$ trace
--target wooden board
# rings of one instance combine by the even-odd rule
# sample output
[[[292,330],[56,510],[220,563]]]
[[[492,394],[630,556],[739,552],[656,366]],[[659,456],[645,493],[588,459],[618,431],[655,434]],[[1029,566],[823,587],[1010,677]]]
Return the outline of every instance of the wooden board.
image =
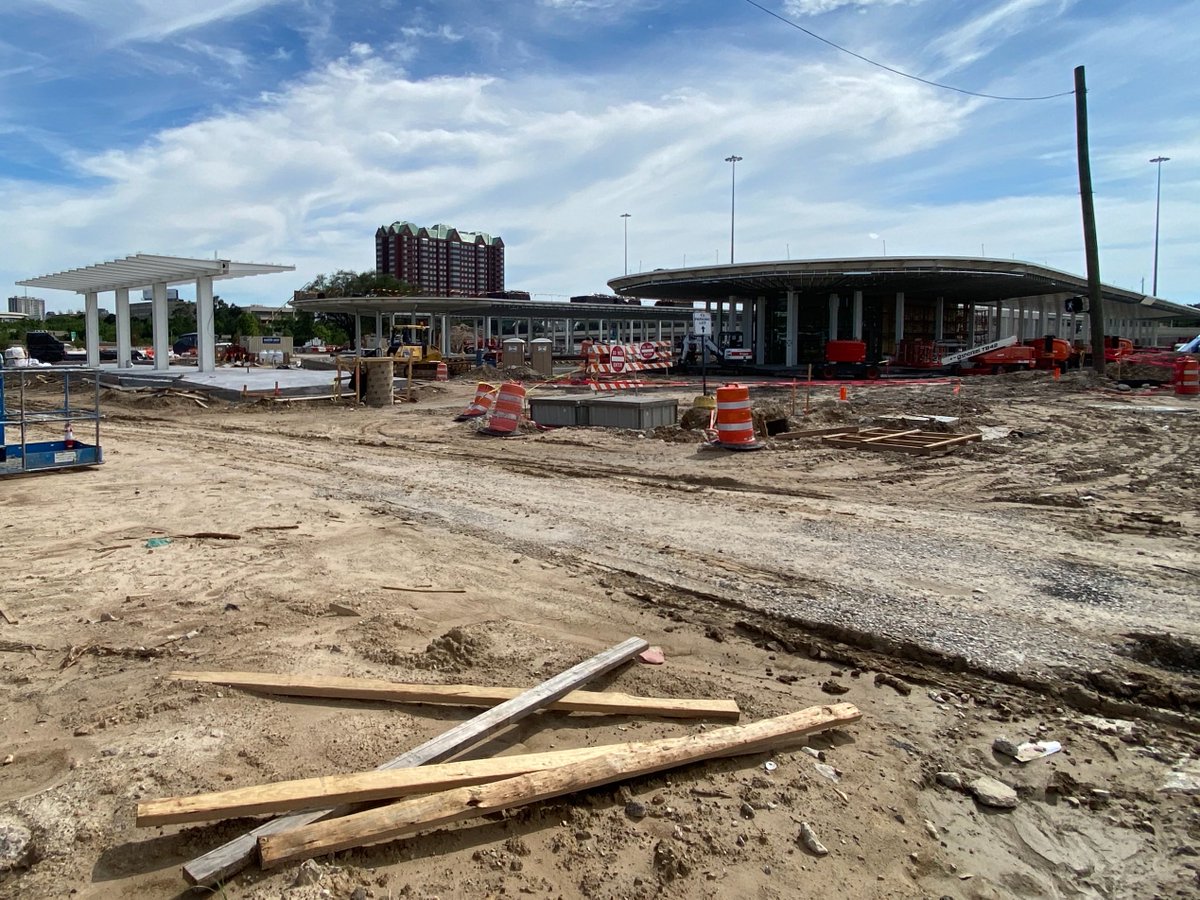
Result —
[[[511,724],[554,702],[584,683],[621,665],[649,646],[641,637],[629,639],[561,673],[512,699],[498,705],[381,765],[382,769],[408,768],[445,760]],[[259,837],[290,830],[314,823],[332,814],[344,814],[351,809],[339,807],[291,814],[268,822],[185,864],[182,873],[190,884],[207,886],[225,880],[238,872],[252,860]]]
[[[511,700],[523,691],[518,688],[492,687],[465,685],[430,685],[390,682],[385,680],[321,676],[298,676],[263,673],[231,672],[173,672],[170,677],[179,680],[219,684],[276,695],[366,700],[408,703],[488,707]],[[561,711],[690,718],[695,717],[728,718],[737,719],[740,713],[736,701],[727,699],[687,699],[639,697],[617,692],[572,691],[547,707]]]
[[[956,435],[939,432],[931,432],[909,429],[870,428],[851,434],[825,436],[824,441],[836,446],[858,449],[892,451],[921,455],[934,455],[948,452],[960,444],[982,441],[982,434],[976,433]]]
[[[771,436],[773,440],[791,440],[837,434],[854,433],[858,432],[858,426],[834,426],[826,428],[821,428],[784,432]]]
[[[309,825],[289,832],[265,835],[258,841],[263,868],[394,838],[439,826],[719,756],[758,752],[786,740],[859,721],[861,714],[851,703],[810,708],[773,719],[624,748],[549,770],[534,772],[484,785],[456,789],[395,803],[339,819]]]

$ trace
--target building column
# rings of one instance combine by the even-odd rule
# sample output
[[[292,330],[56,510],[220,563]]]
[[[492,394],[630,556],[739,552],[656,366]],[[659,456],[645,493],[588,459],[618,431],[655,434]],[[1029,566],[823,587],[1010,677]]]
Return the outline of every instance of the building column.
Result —
[[[966,348],[974,347],[975,323],[976,310],[974,302],[968,302],[966,306],[966,323],[964,327],[964,341]]]
[[[355,349],[356,355],[362,355],[363,346],[362,321],[360,310],[355,310]]]
[[[450,332],[448,326],[448,316],[442,315],[440,319],[440,325],[441,329],[440,338],[440,349],[443,357],[449,356],[450,352]]]
[[[765,364],[766,326],[766,301],[761,299],[754,308],[755,316],[755,325],[758,338],[755,347],[755,363],[760,366]]]
[[[935,342],[940,342],[944,340],[944,322],[945,306],[944,297],[939,296],[936,301],[935,306],[934,338]]]
[[[526,339],[527,343],[531,343],[533,339],[533,322],[532,318],[526,318]]]
[[[210,372],[216,369],[213,285],[211,276],[201,276],[196,279],[197,360],[199,372]]]
[[[382,350],[387,348],[383,341],[383,316],[382,311],[376,311],[375,318],[375,338],[376,348]]]
[[[764,297],[759,297],[752,300],[748,299],[743,300],[741,308],[741,318],[740,322],[743,339],[743,347],[749,349],[754,346],[753,308],[766,302]]]
[[[129,288],[120,288],[115,290],[115,305],[118,366],[124,368],[131,367],[132,363],[131,334],[129,308]]]
[[[169,369],[170,357],[168,304],[167,299],[167,285],[163,283],[154,283],[152,287],[152,328],[154,359],[154,370],[159,371],[165,371]]]
[[[1026,309],[1024,300],[1020,299],[1017,303],[1017,319],[1015,333],[1018,343],[1022,343],[1026,338],[1026,324],[1025,317]]]
[[[856,290],[853,294],[853,340],[860,341],[863,339],[863,294],[861,290]]]
[[[1000,299],[995,302],[995,310],[994,321],[992,329],[992,341],[999,340],[1002,335],[1002,323],[1003,303]]]
[[[897,292],[895,299],[895,349],[898,353],[900,341],[904,340],[905,326],[905,296],[904,292]]]
[[[99,353],[99,333],[98,294],[94,291],[85,293],[85,342],[87,358],[86,362],[89,367],[98,367],[100,362]]]
[[[834,293],[829,295],[828,304],[828,329],[827,340],[837,340],[839,333],[839,316],[840,298],[838,294]]]
[[[798,363],[798,350],[796,337],[798,326],[798,300],[794,290],[789,289],[787,293],[786,308],[786,346],[785,363],[786,367],[795,367]]]

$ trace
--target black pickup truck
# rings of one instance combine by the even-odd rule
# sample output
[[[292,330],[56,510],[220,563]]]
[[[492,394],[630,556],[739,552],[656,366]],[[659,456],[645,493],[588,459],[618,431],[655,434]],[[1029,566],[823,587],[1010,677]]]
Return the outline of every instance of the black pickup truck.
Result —
[[[86,362],[86,351],[78,349],[49,332],[45,331],[31,331],[26,334],[26,346],[30,357],[44,363],[73,362]]]

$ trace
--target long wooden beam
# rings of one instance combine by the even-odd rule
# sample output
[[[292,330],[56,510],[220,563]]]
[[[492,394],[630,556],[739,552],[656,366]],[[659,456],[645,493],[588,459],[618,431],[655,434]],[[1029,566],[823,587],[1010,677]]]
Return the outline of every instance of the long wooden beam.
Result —
[[[523,691],[519,688],[461,685],[431,685],[393,682],[377,679],[239,672],[180,672],[172,672],[170,677],[177,680],[218,684],[275,695],[381,701],[405,703],[488,707],[510,700]],[[701,699],[649,698],[608,691],[603,692],[575,690],[549,705],[550,709],[571,712],[587,712],[684,718],[701,717],[737,719],[741,713],[735,700],[727,699]]]
[[[402,836],[553,797],[584,790],[718,756],[757,752],[780,742],[858,721],[862,714],[851,703],[811,708],[743,726],[734,726],[685,737],[629,746],[553,769],[533,772],[489,784],[460,788],[402,801],[341,818],[259,838],[260,857],[264,868]]]
[[[411,794],[434,792],[507,778],[533,771],[556,767],[601,755],[629,744],[615,744],[556,751],[444,763],[404,769],[386,769],[284,781],[203,794],[156,799],[138,803],[135,825],[145,827],[287,812],[300,809],[393,799]]]
[[[644,639],[633,637],[557,675],[512,699],[486,711],[380,766],[386,769],[408,768],[442,761],[555,701],[590,680],[626,662],[649,646]],[[315,823],[333,813],[342,814],[351,810],[339,807],[291,814],[268,822],[183,865],[183,875],[192,885],[211,885],[227,879],[241,870],[253,859],[258,838]]]

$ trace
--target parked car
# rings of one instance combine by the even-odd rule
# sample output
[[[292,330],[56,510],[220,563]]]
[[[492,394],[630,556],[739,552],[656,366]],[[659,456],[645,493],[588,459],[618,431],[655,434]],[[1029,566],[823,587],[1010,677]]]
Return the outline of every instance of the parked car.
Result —
[[[86,362],[86,351],[78,349],[49,332],[45,331],[29,331],[26,335],[26,346],[29,356],[44,363],[75,362]]]

